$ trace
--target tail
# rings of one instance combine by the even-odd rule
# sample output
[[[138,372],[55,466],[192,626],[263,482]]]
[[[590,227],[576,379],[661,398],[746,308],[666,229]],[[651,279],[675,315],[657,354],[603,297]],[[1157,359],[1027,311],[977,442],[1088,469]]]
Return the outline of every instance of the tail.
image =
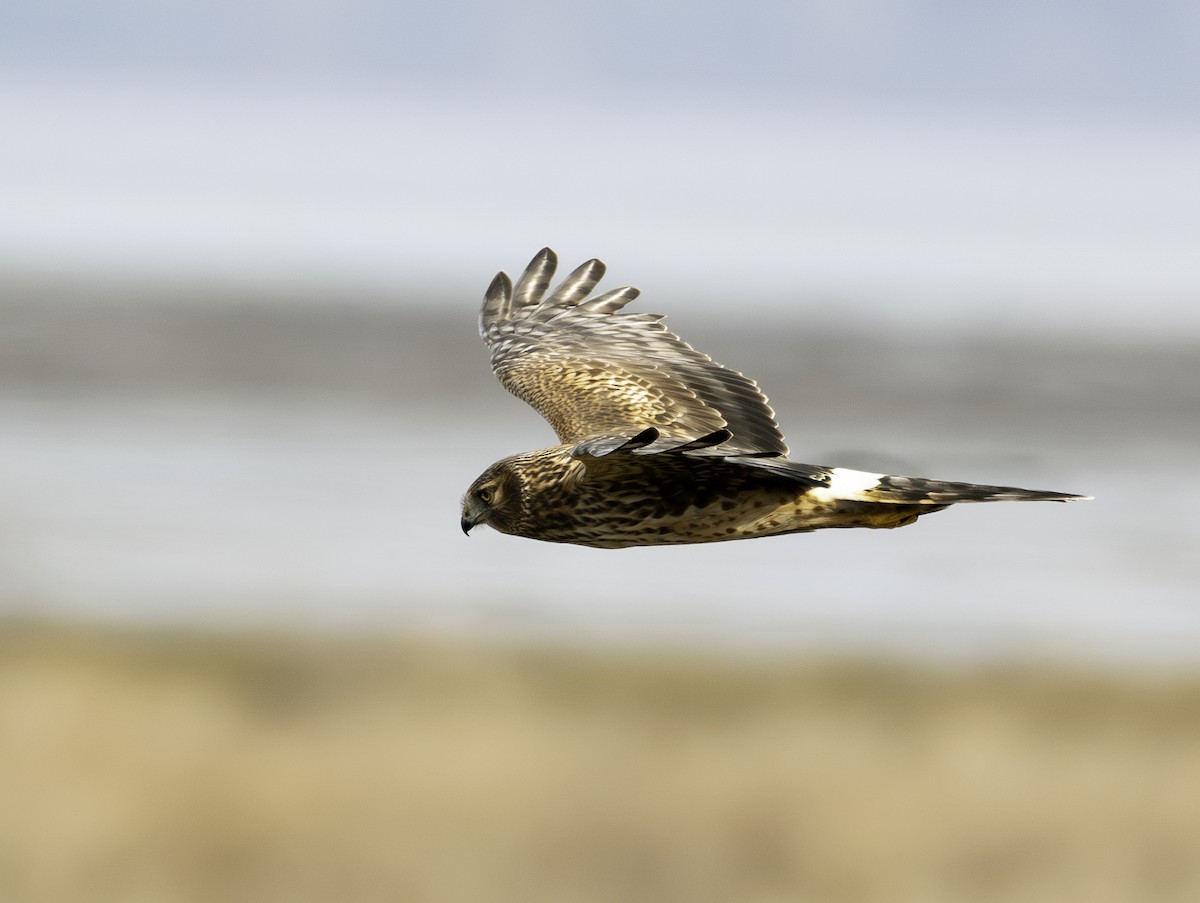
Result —
[[[956,503],[1004,501],[1054,501],[1063,502],[1089,499],[1092,497],[1073,494],[998,486],[945,481],[872,473],[832,467],[829,471],[825,489],[815,491],[827,493],[832,499],[883,503],[944,505]]]
[[[829,468],[802,464],[778,458],[737,458],[740,462],[813,484],[809,492],[816,497],[825,496],[830,500],[946,506],[953,503],[1007,501],[1067,501],[1090,500],[1091,496],[999,486],[955,482],[873,473],[837,467]]]

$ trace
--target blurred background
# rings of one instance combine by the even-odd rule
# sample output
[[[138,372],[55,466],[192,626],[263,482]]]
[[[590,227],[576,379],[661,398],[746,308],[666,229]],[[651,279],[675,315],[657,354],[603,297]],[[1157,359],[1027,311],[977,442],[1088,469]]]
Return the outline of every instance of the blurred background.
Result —
[[[16,900],[395,900],[1183,900],[1200,894],[1200,475],[1200,9],[1187,2],[954,5],[932,0],[723,4],[150,3],[11,3],[0,17],[0,617],[0,896]],[[900,531],[836,531],[716,546],[603,552],[458,531],[460,493],[495,458],[552,443],[549,426],[495,383],[474,325],[483,290],[499,268],[514,274],[545,244],[570,268],[595,255],[689,342],[763,384],[798,461],[1091,494],[1089,504],[964,506]]]

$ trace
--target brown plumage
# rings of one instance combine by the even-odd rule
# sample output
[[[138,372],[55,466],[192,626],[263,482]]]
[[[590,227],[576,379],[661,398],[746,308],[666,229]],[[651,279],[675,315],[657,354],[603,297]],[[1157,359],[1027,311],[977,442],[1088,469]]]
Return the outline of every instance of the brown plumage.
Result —
[[[607,548],[720,541],[836,527],[897,527],[957,502],[1012,500],[1076,501],[1084,496],[884,475],[792,462],[766,398],[751,379],[712,361],[667,330],[660,315],[623,312],[639,291],[628,286],[590,297],[606,268],[599,260],[589,260],[550,291],[558,259],[548,247],[537,254],[515,287],[505,273],[497,274],[486,294],[480,318],[480,333],[490,349],[493,370],[505,387],[548,419],[562,444],[502,459],[474,481],[463,501],[463,532],[483,523],[515,536]]]

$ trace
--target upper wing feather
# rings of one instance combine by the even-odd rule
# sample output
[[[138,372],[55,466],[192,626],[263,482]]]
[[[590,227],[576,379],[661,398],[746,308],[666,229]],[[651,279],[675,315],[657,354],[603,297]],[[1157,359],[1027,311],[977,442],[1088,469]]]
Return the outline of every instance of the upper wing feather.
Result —
[[[564,444],[612,438],[613,442],[588,442],[589,453],[652,428],[658,433],[645,452],[675,448],[726,429],[732,435],[719,445],[719,454],[787,454],[787,448],[766,398],[752,379],[712,361],[667,330],[660,315],[622,312],[622,308],[640,294],[636,288],[624,287],[588,297],[605,272],[604,264],[594,259],[584,263],[547,294],[558,260],[548,247],[538,252],[515,287],[504,272],[497,275],[486,293],[480,319],[480,333],[490,349],[493,369],[503,386],[544,415]]]

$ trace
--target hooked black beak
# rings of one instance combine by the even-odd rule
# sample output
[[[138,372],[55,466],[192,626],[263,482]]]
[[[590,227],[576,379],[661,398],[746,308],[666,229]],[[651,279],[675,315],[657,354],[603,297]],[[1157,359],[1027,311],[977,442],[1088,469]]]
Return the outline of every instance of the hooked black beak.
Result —
[[[460,522],[464,535],[469,535],[470,530],[477,524],[464,515]]]

